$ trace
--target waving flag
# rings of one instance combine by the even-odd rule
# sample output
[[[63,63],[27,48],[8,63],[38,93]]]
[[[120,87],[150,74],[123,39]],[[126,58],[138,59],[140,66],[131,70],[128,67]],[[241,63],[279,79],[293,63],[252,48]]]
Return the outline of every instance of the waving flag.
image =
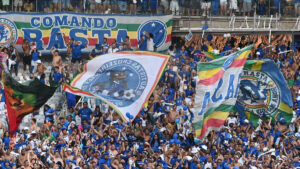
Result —
[[[101,99],[107,103],[121,116],[124,121],[131,121],[136,117],[149,97],[158,82],[167,63],[169,58],[169,56],[156,53],[135,51],[133,52],[121,52],[103,55],[95,58],[86,64],[84,72],[75,78],[71,83],[71,87],[66,85],[64,86],[64,90],[78,95],[84,95]]]
[[[203,137],[207,135],[210,130],[217,129],[223,125],[230,112],[234,106],[238,95],[239,83],[241,75],[243,68],[248,56],[251,51],[252,46],[250,46],[228,56],[223,57],[206,63],[199,63],[197,67],[199,80],[196,87],[195,109],[196,111],[194,114],[193,126],[196,132],[196,137]]]
[[[208,61],[214,60],[219,58],[224,57],[219,55],[218,55],[212,52],[205,52],[205,55]]]
[[[238,99],[236,106],[240,114],[245,114],[251,123],[256,127],[258,126],[258,119],[262,118],[264,121],[264,119],[272,117],[273,120],[278,120],[284,122],[290,122],[293,116],[292,111],[292,96],[284,77],[281,72],[273,61],[269,60],[248,60],[245,65],[241,79],[240,88]],[[278,112],[278,119],[274,119]]]
[[[21,123],[24,116],[38,110],[42,106],[46,103],[49,98],[55,93],[56,87],[50,87],[45,85],[35,78],[35,79],[28,81],[23,84],[19,83],[15,80],[7,73],[4,70],[2,74],[2,79],[4,86],[5,97],[8,116],[9,128],[11,137],[15,133]]]

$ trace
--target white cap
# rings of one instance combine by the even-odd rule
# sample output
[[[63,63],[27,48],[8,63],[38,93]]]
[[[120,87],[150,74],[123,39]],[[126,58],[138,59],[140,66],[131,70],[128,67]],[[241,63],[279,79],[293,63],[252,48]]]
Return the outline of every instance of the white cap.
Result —
[[[29,130],[29,128],[28,127],[24,127],[24,130]]]
[[[37,60],[37,64],[41,64],[42,63],[41,60]]]

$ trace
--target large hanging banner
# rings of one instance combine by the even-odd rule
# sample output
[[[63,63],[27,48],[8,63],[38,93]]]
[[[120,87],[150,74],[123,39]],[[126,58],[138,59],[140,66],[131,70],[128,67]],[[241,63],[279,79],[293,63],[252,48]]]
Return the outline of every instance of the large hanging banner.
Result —
[[[87,14],[63,13],[53,13],[49,14],[41,13],[1,13],[0,18],[0,46],[7,46],[12,42],[16,43],[19,50],[24,38],[31,42],[35,41],[38,50],[43,51],[49,51],[53,46],[57,48],[61,51],[66,51],[67,47],[66,42],[71,38],[84,44],[87,43],[88,47],[83,51],[89,51],[95,47],[95,44],[101,44],[104,38],[107,38],[109,44],[113,43],[116,39],[117,42],[124,42],[126,36],[129,36],[132,48],[137,47],[141,36],[146,32],[154,34],[154,42],[158,52],[159,51],[167,50],[171,43],[172,21],[172,15],[166,15],[157,16],[139,15],[132,16],[128,15],[109,15]]]
[[[85,64],[85,68],[83,73],[79,75],[72,81],[71,86],[64,85],[64,90],[77,95],[93,97],[99,98],[109,104],[121,117],[125,121],[132,121],[136,117],[151,94],[159,80],[168,61],[169,57],[170,56],[157,53],[137,51],[128,51],[102,55],[97,57]]]

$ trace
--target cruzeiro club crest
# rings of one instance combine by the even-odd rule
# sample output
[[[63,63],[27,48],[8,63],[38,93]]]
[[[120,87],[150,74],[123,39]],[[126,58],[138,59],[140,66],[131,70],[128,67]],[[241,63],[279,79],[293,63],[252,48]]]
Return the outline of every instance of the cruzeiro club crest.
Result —
[[[138,99],[142,94],[147,85],[148,81],[147,74],[143,66],[139,63],[135,61],[130,59],[125,58],[123,59],[118,59],[109,61],[104,64],[97,70],[96,74],[85,81],[81,89],[84,90],[106,99],[117,106],[121,107],[125,107],[130,105]]]
[[[0,18],[0,43],[1,47],[3,45],[5,46],[11,43],[12,42],[16,42],[18,37],[17,34],[17,28],[13,22],[5,18]]]
[[[238,94],[238,99],[237,101],[244,106],[245,110],[243,111],[254,113],[260,116],[267,116],[272,114],[275,113],[279,106],[280,102],[280,97],[281,93],[280,92],[279,87],[271,77],[266,73],[260,71],[244,70],[243,69],[243,74],[241,78],[239,96]]]
[[[151,32],[154,35],[153,40],[156,47],[160,47],[165,41],[167,36],[167,29],[166,24],[161,21],[157,20],[150,20],[140,25],[140,26],[138,30],[138,38],[139,42],[140,40],[141,35],[143,35],[145,31],[150,34]]]

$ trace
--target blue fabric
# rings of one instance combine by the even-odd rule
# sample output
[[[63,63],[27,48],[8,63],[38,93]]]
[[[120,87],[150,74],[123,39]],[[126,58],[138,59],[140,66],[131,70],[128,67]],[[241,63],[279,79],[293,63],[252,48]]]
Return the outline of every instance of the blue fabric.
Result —
[[[81,50],[86,47],[82,44],[80,45],[73,45],[73,43],[70,47],[72,48],[72,58],[79,59],[81,58]]]
[[[70,107],[75,107],[76,105],[76,96],[75,95],[71,93],[67,93],[67,101],[68,109],[72,108]]]

